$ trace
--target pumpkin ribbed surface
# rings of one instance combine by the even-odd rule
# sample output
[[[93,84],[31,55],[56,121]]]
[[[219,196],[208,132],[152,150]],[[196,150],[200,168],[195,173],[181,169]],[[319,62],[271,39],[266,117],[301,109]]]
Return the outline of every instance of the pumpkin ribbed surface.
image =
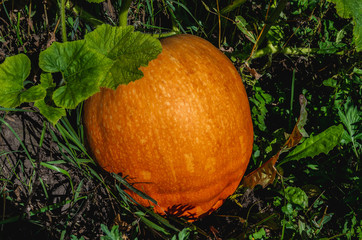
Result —
[[[253,130],[248,99],[241,78],[229,59],[210,43],[203,39],[190,35],[178,35],[161,40],[163,49],[161,54],[146,67],[140,67],[145,77],[125,85],[121,85],[115,90],[103,89],[85,102],[84,109],[84,121],[89,147],[100,166],[109,172],[120,173],[136,188],[144,192],[157,201],[156,212],[188,217],[195,219],[201,215],[209,213],[221,206],[224,200],[235,191],[248,165],[253,143]],[[147,206],[153,204],[130,191],[128,193],[141,204]]]

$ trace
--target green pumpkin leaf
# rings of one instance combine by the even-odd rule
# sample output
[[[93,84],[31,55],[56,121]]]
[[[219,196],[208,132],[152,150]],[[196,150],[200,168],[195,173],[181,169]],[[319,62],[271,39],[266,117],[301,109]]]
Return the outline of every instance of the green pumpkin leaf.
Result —
[[[44,100],[39,100],[34,103],[34,106],[38,108],[41,114],[50,122],[55,125],[62,117],[66,115],[65,109],[63,108],[59,108],[50,106],[46,104]]]
[[[0,66],[0,105],[6,108],[11,108],[19,106],[22,102],[30,102],[44,98],[46,93],[44,89],[38,86],[34,86],[29,88],[30,89],[25,89],[24,82],[30,73],[31,65],[30,59],[24,54],[17,55],[6,58],[4,62]]]
[[[21,102],[31,102],[42,99],[46,96],[46,92],[44,88],[43,88],[39,85],[35,85],[37,86],[32,86],[32,87],[20,93],[20,98]]]
[[[280,165],[293,160],[298,160],[309,157],[313,157],[322,153],[326,154],[336,146],[340,143],[342,134],[345,130],[341,124],[337,126],[332,126],[327,129],[321,133],[315,136],[311,136],[305,140],[302,144],[299,145],[288,154],[283,160]]]
[[[40,76],[40,84],[41,82],[40,86],[42,86],[45,90],[50,89],[56,87],[56,85],[53,81],[53,79],[51,73],[42,73]]]
[[[54,125],[64,116],[66,115],[65,109],[52,106],[46,103],[46,99],[52,98],[51,97],[51,96],[56,85],[53,81],[53,79],[51,73],[42,73],[40,77],[40,82],[41,82],[38,86],[43,88],[44,90],[48,92],[46,98],[41,100],[35,101],[34,106],[38,108],[40,113],[50,122]]]
[[[102,81],[101,86],[116,89],[118,85],[125,84],[143,77],[143,73],[139,69],[140,66],[146,66],[151,59],[155,59],[162,50],[160,42],[155,38],[149,35],[138,32],[134,32],[134,28],[132,26],[122,27],[114,27],[107,25],[102,25],[94,31],[87,34],[85,37],[86,42],[89,47],[96,50],[99,53],[115,61],[114,62],[112,67],[109,72],[107,77]]]
[[[356,48],[357,52],[362,50],[362,0],[330,0],[328,1],[332,2],[336,4],[336,10],[338,15],[343,18],[353,18],[354,30],[353,28],[354,41]]]
[[[39,54],[39,65],[42,70],[51,73],[60,72],[63,78],[61,86],[55,90],[52,96],[54,103],[59,107],[73,109],[81,102],[99,91],[99,84],[102,79],[104,79],[113,62],[109,59],[87,47],[84,40],[77,41],[61,43],[55,42],[47,49]]]

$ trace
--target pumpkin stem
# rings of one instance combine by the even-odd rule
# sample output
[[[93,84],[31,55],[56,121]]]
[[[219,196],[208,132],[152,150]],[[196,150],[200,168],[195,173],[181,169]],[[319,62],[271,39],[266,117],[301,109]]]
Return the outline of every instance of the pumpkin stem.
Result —
[[[65,0],[61,0],[60,5],[60,12],[61,26],[62,36],[62,40],[63,42],[67,42],[67,35],[66,28],[65,11]]]
[[[119,26],[123,26],[124,27],[128,25],[128,11],[132,2],[132,0],[123,0],[122,3],[119,18]]]

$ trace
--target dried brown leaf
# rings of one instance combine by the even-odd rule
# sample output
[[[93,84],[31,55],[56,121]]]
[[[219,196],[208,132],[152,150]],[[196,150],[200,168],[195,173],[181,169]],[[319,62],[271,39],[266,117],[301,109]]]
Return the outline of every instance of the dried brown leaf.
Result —
[[[305,132],[304,127],[305,123],[306,125],[307,117],[307,113],[306,109],[307,101],[304,95],[301,94],[299,97],[300,107],[301,105],[300,114],[300,115],[295,125],[291,134],[284,145],[281,151],[284,152],[289,150],[298,144],[303,137],[308,137],[308,134]]]
[[[275,168],[275,164],[279,157],[280,153],[280,151],[261,166],[243,178],[242,185],[247,188],[253,189],[256,185],[260,185],[264,188],[268,185],[274,181],[277,171]]]
[[[275,165],[281,153],[288,151],[299,143],[302,138],[308,136],[304,129],[305,124],[307,119],[307,114],[306,107],[307,101],[304,95],[300,95],[299,97],[300,107],[301,105],[300,115],[297,122],[294,127],[292,132],[289,136],[285,143],[279,151],[270,159],[261,166],[243,178],[242,185],[247,188],[253,189],[256,185],[260,185],[264,188],[275,180],[275,177],[277,173],[277,168],[276,170]]]
[[[263,76],[257,72],[255,68],[250,68],[248,64],[246,63],[245,62],[245,67],[248,72],[257,80],[261,78]]]

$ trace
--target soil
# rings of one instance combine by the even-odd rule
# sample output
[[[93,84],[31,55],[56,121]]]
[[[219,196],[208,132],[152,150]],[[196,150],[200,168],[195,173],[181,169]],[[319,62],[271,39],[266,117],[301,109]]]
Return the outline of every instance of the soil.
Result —
[[[1,187],[4,193],[1,199],[2,219],[13,219],[13,223],[2,225],[1,239],[58,239],[60,234],[57,230],[65,227],[68,233],[86,237],[90,239],[99,238],[100,232],[100,223],[111,225],[115,215],[114,209],[108,207],[112,204],[105,188],[91,178],[87,178],[81,170],[68,162],[55,165],[68,172],[72,179],[73,186],[76,190],[81,183],[83,185],[79,189],[79,198],[87,196],[71,205],[63,203],[74,197],[68,177],[60,172],[54,171],[39,163],[65,159],[68,154],[61,150],[54,141],[50,133],[50,128],[57,137],[61,138],[54,126],[48,125],[41,147],[39,147],[40,137],[42,133],[44,120],[37,112],[13,112],[2,116],[8,125],[2,124],[0,137],[1,167],[1,178],[9,181],[2,181]],[[44,213],[36,214],[36,218],[30,218],[38,209],[43,209]],[[46,193],[43,188],[42,184],[46,185]],[[46,210],[47,205],[51,210]]]

